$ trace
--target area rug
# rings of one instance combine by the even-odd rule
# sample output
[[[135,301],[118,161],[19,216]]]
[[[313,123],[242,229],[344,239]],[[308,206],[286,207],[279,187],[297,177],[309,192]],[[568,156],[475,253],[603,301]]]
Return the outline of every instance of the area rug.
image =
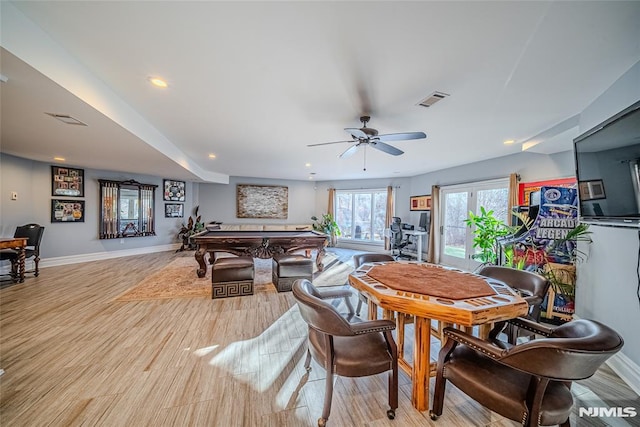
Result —
[[[149,276],[119,296],[114,300],[120,302],[180,298],[211,298],[211,269],[209,265],[204,278],[198,278],[196,274],[197,264],[193,257],[180,257],[172,261],[166,266],[157,272]],[[331,253],[327,253],[323,260],[325,267],[322,272],[318,272],[314,262],[314,273],[313,284],[320,287],[342,285],[346,283],[349,274],[354,268],[348,263],[343,263]],[[272,283],[271,259],[255,259],[254,292],[276,292],[275,287]]]

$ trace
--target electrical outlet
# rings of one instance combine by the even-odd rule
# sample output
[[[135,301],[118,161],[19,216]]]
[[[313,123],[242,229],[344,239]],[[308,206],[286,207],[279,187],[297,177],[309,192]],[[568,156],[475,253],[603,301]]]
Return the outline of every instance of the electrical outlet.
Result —
[[[122,237],[120,240],[120,244],[124,244],[124,240]]]
[[[18,196],[17,192],[13,191],[11,193],[11,200],[17,200]]]

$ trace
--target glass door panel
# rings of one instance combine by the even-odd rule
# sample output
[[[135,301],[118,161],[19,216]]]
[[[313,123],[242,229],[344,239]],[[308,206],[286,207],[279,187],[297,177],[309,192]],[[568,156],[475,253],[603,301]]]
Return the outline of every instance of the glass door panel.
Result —
[[[467,191],[457,192],[449,192],[445,190],[441,193],[443,202],[442,229],[442,245],[441,262],[444,264],[461,268],[466,268],[468,255],[467,248],[466,226],[464,222],[468,216],[469,206],[469,194]]]
[[[440,260],[442,264],[460,268],[468,271],[472,271],[481,264],[471,257],[477,250],[473,248],[474,230],[466,225],[465,221],[468,217],[469,211],[480,214],[480,207],[484,207],[486,211],[492,211],[496,218],[506,222],[508,206],[508,183],[505,179],[486,182],[455,186],[442,189],[441,194],[442,201],[441,208],[442,228],[441,232],[442,236]]]

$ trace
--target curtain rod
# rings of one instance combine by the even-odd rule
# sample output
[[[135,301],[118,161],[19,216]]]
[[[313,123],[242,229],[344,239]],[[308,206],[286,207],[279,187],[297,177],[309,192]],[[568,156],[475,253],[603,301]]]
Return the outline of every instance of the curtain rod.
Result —
[[[461,185],[476,184],[485,182],[490,181],[506,179],[510,179],[510,175],[508,175],[503,177],[499,177],[489,178],[477,181],[469,181],[453,183],[443,184],[434,184],[440,187],[454,186]],[[520,181],[520,175],[516,174],[518,181]]]
[[[369,187],[351,188],[334,188],[332,187],[327,189],[326,191],[334,190],[341,191],[347,191],[368,190],[383,189],[385,190],[389,187],[387,186],[383,187],[375,187],[373,188]],[[401,188],[401,186],[397,185],[399,186],[391,186],[394,188]]]

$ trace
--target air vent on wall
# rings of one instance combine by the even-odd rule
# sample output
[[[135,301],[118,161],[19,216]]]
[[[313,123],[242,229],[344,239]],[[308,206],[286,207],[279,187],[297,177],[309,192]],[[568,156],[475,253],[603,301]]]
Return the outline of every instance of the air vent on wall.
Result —
[[[87,126],[87,124],[69,115],[52,113],[45,112],[45,115],[46,114],[66,124],[73,125]]]
[[[426,98],[419,103],[418,105],[425,107],[429,107],[436,103],[437,102],[449,96],[449,94],[444,93],[436,91],[431,94]]]

